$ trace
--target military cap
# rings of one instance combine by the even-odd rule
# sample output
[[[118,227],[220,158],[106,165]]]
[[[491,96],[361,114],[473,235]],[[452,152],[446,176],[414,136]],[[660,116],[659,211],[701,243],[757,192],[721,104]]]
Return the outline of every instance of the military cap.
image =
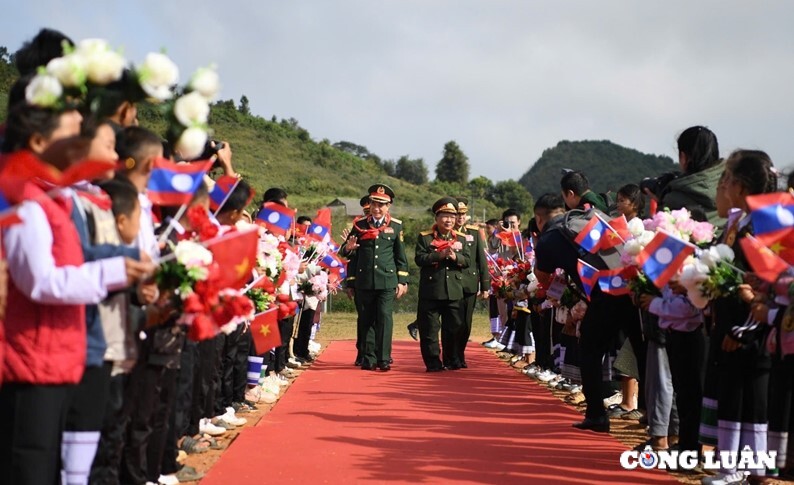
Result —
[[[468,199],[465,197],[454,197],[457,201],[457,212],[460,214],[464,214],[468,213]]]
[[[376,184],[371,186],[368,190],[370,200],[383,203],[391,203],[394,198],[394,193],[391,188],[384,184]]]
[[[368,208],[370,205],[370,196],[368,195],[364,196],[360,199],[360,206],[363,208]]]
[[[432,209],[433,213],[437,215],[440,213],[447,213],[457,215],[457,200],[451,197],[443,197],[437,201],[433,204]]]

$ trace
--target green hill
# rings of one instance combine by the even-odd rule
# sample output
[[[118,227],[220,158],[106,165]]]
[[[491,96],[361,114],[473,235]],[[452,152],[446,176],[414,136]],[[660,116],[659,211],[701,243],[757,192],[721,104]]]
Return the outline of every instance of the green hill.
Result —
[[[547,149],[535,163],[518,181],[536,197],[548,192],[560,192],[559,182],[562,168],[580,170],[586,174],[594,191],[599,192],[615,191],[627,183],[638,183],[645,177],[651,177],[677,169],[678,165],[669,157],[645,154],[606,140],[602,141],[561,141],[555,147]]]

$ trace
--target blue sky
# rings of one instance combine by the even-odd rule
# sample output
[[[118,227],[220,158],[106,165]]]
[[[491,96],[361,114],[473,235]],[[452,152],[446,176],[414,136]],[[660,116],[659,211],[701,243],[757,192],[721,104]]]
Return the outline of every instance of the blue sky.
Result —
[[[141,61],[147,52],[165,48],[180,67],[184,81],[195,68],[216,62],[223,82],[222,98],[248,96],[254,114],[298,119],[315,139],[346,140],[361,144],[384,158],[423,157],[432,173],[446,141],[455,139],[471,159],[472,176],[485,175],[495,180],[519,178],[544,151],[561,140],[605,139],[646,152],[675,157],[675,136],[688,125],[705,124],[717,133],[723,156],[738,147],[766,149],[778,166],[794,166],[794,87],[794,5],[788,2],[702,1],[639,2],[635,1],[405,0],[175,1],[104,2],[41,0],[17,3],[0,20],[3,43],[13,51],[44,26],[60,29],[76,40],[98,36],[123,49],[131,61]]]

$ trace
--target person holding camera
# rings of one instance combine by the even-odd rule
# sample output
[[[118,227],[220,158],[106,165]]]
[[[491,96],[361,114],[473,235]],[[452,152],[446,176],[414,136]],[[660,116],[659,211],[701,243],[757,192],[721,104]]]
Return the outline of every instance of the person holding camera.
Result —
[[[682,132],[677,139],[679,164],[682,171],[663,174],[657,178],[643,180],[640,185],[644,193],[659,202],[660,207],[674,210],[685,208],[689,210],[695,220],[709,222],[717,227],[722,227],[726,221],[717,214],[716,199],[717,187],[725,167],[719,156],[719,147],[716,135],[704,126],[692,126]]]

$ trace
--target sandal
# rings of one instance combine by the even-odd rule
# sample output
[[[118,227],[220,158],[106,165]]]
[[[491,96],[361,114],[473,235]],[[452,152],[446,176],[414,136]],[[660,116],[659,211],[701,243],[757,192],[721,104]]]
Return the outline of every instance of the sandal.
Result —
[[[638,420],[644,416],[644,415],[641,410],[636,409],[621,415],[620,418],[624,420]]]
[[[196,454],[206,452],[210,447],[209,445],[205,445],[206,443],[199,440],[190,436],[183,436],[181,443],[178,444],[178,449],[185,451],[188,454]]]

